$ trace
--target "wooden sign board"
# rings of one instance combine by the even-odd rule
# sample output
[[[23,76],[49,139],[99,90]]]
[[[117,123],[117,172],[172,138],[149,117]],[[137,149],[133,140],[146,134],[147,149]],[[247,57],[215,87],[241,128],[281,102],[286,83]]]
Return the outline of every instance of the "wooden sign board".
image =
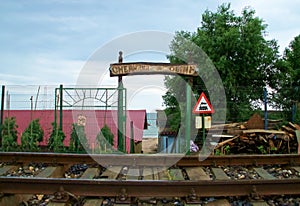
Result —
[[[174,74],[190,76],[197,76],[196,69],[196,65],[192,64],[180,64],[158,63],[146,63],[139,62],[135,63],[121,63],[111,64],[109,69],[110,71],[110,76],[118,76],[135,75],[156,74]]]

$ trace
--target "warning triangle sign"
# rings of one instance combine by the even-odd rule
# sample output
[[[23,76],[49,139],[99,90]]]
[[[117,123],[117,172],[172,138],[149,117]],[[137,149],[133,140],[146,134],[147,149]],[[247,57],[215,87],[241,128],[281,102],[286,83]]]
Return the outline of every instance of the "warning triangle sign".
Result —
[[[194,105],[193,113],[198,114],[209,114],[214,113],[214,110],[211,104],[203,92],[202,93],[199,98],[195,106]]]

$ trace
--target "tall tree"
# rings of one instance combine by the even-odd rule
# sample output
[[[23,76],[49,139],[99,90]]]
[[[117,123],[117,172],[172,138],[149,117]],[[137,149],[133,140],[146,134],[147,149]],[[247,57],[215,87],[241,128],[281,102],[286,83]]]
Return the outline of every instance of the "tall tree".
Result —
[[[278,80],[276,86],[276,93],[274,93],[275,105],[276,106],[288,112],[286,118],[290,120],[291,117],[290,112],[292,108],[292,105],[299,104],[300,100],[300,60],[299,62],[300,56],[300,35],[298,35],[290,42],[289,46],[285,49],[283,57],[278,62],[277,68],[279,68],[282,72],[278,78],[275,78]]]
[[[242,12],[241,16],[237,16],[230,8],[230,4],[222,4],[215,13],[207,10],[203,13],[201,25],[195,33],[183,32],[178,32],[170,46],[171,50],[171,55],[169,58],[172,64],[182,60],[178,58],[191,52],[187,46],[181,47],[181,43],[178,39],[186,38],[203,49],[203,50],[213,62],[223,82],[227,99],[227,119],[234,121],[243,120],[248,117],[243,116],[255,108],[254,103],[263,98],[263,88],[267,86],[272,87],[275,83],[273,79],[279,71],[275,67],[278,57],[278,47],[275,40],[266,40],[265,37],[267,25],[259,18],[255,16],[255,11],[246,7]],[[178,89],[172,88],[172,82],[177,82],[176,78],[166,78],[165,83],[168,88],[168,92],[163,98],[166,105],[171,104],[170,99],[170,95],[175,96]],[[205,91],[207,82],[203,82],[199,78],[194,80],[194,86],[193,91],[199,95],[199,91]],[[198,64],[198,59],[194,60]]]
[[[291,94],[292,100],[299,102],[300,100],[300,35],[296,36],[293,41],[292,40],[288,48],[286,48],[285,52],[284,57],[290,70],[291,79],[292,95]]]

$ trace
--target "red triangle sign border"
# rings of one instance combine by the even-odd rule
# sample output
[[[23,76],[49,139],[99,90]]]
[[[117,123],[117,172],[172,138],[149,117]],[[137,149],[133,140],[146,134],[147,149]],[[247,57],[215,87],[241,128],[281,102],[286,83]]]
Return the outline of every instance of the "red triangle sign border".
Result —
[[[193,113],[196,114],[209,114],[214,113],[214,110],[211,104],[206,96],[204,92],[202,92],[198,100],[193,109]],[[200,102],[203,97],[205,101],[206,102],[210,109],[211,110],[198,110],[197,108],[201,107],[200,106]]]

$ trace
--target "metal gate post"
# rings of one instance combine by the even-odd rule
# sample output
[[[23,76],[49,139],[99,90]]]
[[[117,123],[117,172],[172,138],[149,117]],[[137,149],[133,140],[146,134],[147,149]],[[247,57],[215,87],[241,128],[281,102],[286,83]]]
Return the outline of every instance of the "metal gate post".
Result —
[[[124,142],[123,125],[123,89],[124,89],[122,81],[122,77],[120,75],[118,83],[118,150],[122,152],[124,152],[124,147],[123,140]]]
[[[124,150],[124,126],[123,128],[124,117],[123,112],[124,114],[123,107],[123,93],[124,89],[122,80],[122,76],[119,76],[118,79],[118,150],[122,152],[125,152],[126,148]],[[119,61],[117,62],[122,63],[123,61],[122,52],[120,50],[119,55]]]
[[[295,123],[296,109],[296,102],[293,102],[292,109],[292,123]]]
[[[130,124],[130,153],[135,153],[135,149],[134,134],[134,128],[133,121],[131,121]]]
[[[189,155],[190,153],[190,148],[191,130],[191,111],[192,113],[191,104],[191,94],[192,96],[191,85],[188,83],[191,83],[191,79],[190,77],[188,82],[186,82],[186,114],[185,123],[186,127],[185,129],[186,145],[187,149],[186,154]]]
[[[264,129],[267,130],[268,128],[268,113],[267,106],[268,102],[267,101],[267,97],[268,93],[266,88],[264,88]]]
[[[60,88],[60,128],[62,131],[63,125],[63,86],[61,83]]]
[[[2,126],[4,121],[3,116],[4,118],[4,105],[5,91],[5,87],[6,86],[2,85],[2,89],[1,102],[1,113],[0,122],[1,120],[0,125],[0,148],[2,145]]]

